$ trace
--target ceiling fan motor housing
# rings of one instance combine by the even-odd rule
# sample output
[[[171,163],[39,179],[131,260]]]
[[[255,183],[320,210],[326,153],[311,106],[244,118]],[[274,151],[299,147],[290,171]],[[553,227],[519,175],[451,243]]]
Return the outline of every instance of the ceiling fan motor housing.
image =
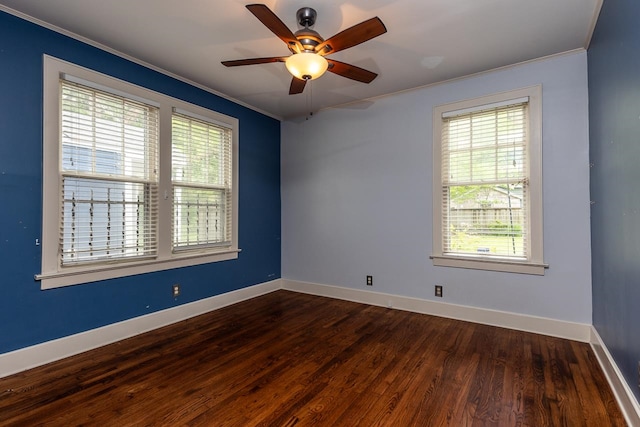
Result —
[[[314,52],[314,47],[323,42],[324,40],[316,31],[306,28],[304,29],[298,30],[295,34],[296,39],[301,43],[305,51],[310,52]]]

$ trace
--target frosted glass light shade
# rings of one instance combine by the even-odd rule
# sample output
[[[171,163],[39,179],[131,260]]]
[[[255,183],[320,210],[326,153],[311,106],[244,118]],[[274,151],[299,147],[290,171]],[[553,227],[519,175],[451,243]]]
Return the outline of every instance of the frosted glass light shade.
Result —
[[[328,67],[328,62],[324,57],[315,53],[305,52],[294,54],[286,59],[285,63],[286,67],[291,74],[297,78],[303,80],[312,80],[322,76]]]

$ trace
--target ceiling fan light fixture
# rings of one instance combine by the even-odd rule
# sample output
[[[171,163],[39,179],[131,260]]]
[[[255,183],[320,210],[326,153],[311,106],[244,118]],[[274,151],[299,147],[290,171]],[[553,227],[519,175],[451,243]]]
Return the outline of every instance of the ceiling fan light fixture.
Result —
[[[328,61],[323,56],[310,52],[300,52],[302,53],[297,53],[290,56],[286,59],[285,64],[288,71],[295,77],[302,80],[312,80],[316,79],[324,74],[328,67]]]

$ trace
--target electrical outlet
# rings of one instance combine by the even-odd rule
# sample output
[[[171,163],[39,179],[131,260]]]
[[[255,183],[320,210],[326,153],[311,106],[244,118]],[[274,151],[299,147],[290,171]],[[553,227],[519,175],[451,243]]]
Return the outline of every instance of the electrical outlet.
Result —
[[[372,286],[373,284],[373,279],[371,275],[367,275],[366,278],[366,285],[368,286]]]
[[[441,285],[435,285],[435,296],[438,297],[443,297],[443,286]]]
[[[179,296],[180,294],[180,285],[178,284],[174,284],[172,290],[173,288],[173,297],[175,298]]]

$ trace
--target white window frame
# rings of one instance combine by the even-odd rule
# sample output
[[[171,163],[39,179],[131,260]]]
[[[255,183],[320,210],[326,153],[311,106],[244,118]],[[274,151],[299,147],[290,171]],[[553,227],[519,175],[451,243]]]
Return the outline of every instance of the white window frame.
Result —
[[[543,275],[548,265],[543,262],[543,215],[542,176],[542,86],[538,85],[525,88],[447,104],[435,107],[433,111],[433,191],[432,195],[433,211],[433,245],[431,258],[434,266],[452,267],[539,275]],[[494,256],[490,257],[481,255],[460,255],[444,253],[443,244],[442,167],[441,163],[443,116],[453,112],[482,110],[486,106],[497,105],[528,97],[529,117],[529,140],[527,153],[529,176],[529,202],[526,210],[529,220],[530,251],[526,260],[511,260]]]
[[[215,112],[46,55],[44,55],[43,80],[43,212],[42,235],[42,271],[34,277],[41,282],[41,289],[47,289],[200,264],[236,259],[240,251],[238,246],[238,167],[239,123],[238,119]],[[152,259],[95,263],[83,265],[62,266],[59,257],[60,203],[61,180],[60,175],[60,81],[61,76],[119,95],[123,95],[156,106],[160,109],[159,182],[158,246],[157,255]],[[171,120],[174,109],[230,127],[232,131],[232,187],[231,245],[176,252],[172,250],[172,228],[171,137],[172,133]]]

